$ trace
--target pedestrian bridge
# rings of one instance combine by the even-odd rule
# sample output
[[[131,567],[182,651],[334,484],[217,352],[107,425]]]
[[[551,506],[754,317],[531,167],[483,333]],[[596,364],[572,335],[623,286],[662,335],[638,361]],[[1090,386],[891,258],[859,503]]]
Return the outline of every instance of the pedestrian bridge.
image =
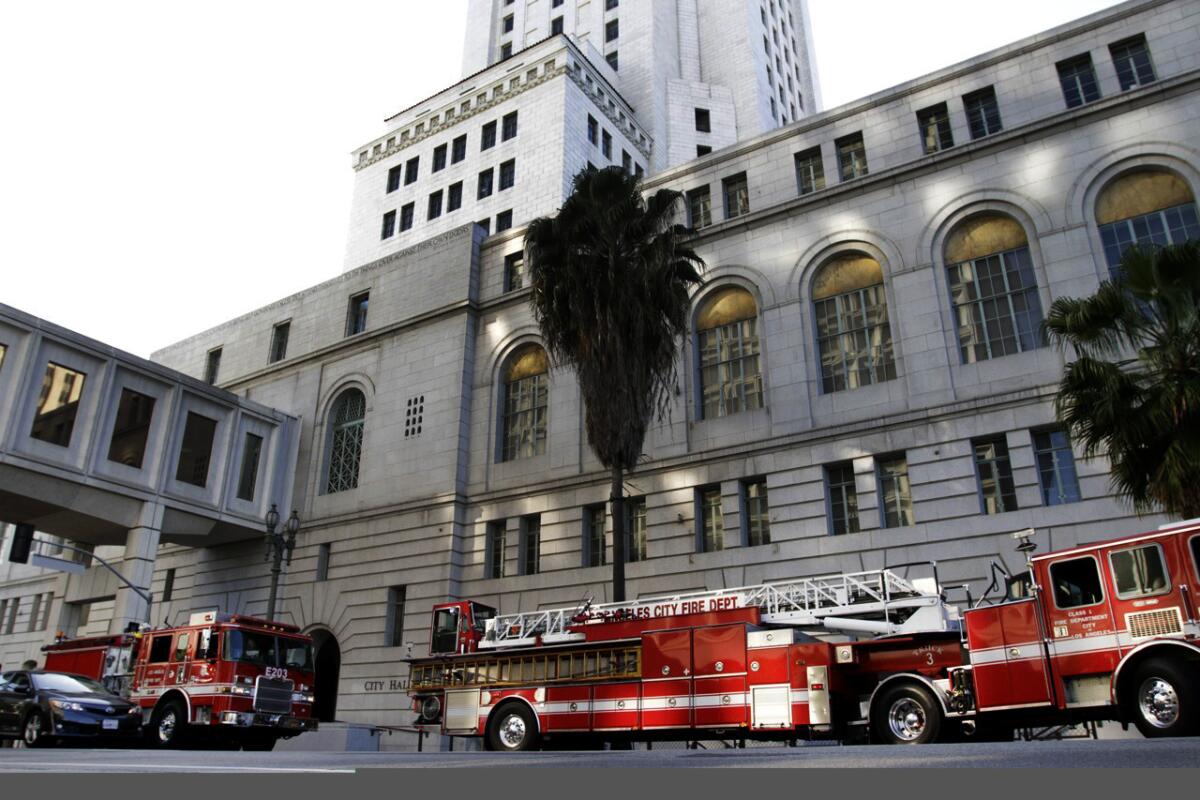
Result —
[[[273,503],[285,511],[290,508],[300,429],[298,419],[0,304],[0,522],[33,524],[39,531],[83,543],[126,546],[126,578],[147,587],[159,542],[204,547],[263,535],[263,517]]]

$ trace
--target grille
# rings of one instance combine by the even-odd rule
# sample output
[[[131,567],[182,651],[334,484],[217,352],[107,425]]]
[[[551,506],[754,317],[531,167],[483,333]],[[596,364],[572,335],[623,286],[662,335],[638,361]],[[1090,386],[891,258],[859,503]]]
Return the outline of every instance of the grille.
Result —
[[[291,712],[292,704],[293,682],[289,680],[270,679],[260,676],[256,682],[256,688],[253,703],[253,710],[267,713],[286,714]]]
[[[1181,613],[1178,607],[1127,614],[1127,623],[1130,634],[1133,639],[1143,639],[1180,634],[1183,630]]]

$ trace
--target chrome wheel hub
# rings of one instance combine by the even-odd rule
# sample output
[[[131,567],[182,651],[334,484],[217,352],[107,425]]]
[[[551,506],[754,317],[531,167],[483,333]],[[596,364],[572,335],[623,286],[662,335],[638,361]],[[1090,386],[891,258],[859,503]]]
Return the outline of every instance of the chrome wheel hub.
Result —
[[[897,739],[908,742],[917,740],[925,732],[927,722],[924,710],[918,702],[910,698],[901,698],[891,705],[888,715],[888,723],[890,731]]]
[[[1143,682],[1138,694],[1138,703],[1140,712],[1145,720],[1154,727],[1162,729],[1168,728],[1176,722],[1179,716],[1179,702],[1177,692],[1171,684],[1162,678],[1152,677]]]
[[[175,711],[169,711],[164,714],[159,723],[158,728],[159,741],[165,744],[171,742],[174,736],[177,723]]]
[[[519,715],[511,714],[504,718],[499,728],[499,739],[507,749],[516,749],[523,744],[527,735],[527,730],[525,722]]]

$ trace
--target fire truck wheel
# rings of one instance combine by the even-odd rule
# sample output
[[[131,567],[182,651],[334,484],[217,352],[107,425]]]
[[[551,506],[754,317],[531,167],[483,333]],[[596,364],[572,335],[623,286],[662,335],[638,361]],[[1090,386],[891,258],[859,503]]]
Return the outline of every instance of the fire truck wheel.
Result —
[[[1148,738],[1155,738],[1193,735],[1200,732],[1200,695],[1197,686],[1178,661],[1163,659],[1151,659],[1140,666],[1129,686],[1132,692],[1126,699],[1127,711],[1142,734]]]
[[[537,725],[533,715],[529,708],[520,703],[512,702],[497,709],[489,719],[487,737],[490,750],[516,752],[536,749],[538,737]]]
[[[902,683],[885,689],[876,700],[872,712],[872,729],[876,741],[888,744],[923,744],[937,741],[942,723],[942,710],[937,700],[927,688],[916,683]]]
[[[186,737],[187,715],[186,709],[182,701],[178,699],[170,699],[158,706],[153,713],[147,733],[151,746],[162,748],[177,748],[182,746]]]
[[[45,747],[51,746],[54,742],[49,734],[51,729],[44,715],[38,711],[33,711],[27,717],[22,728],[22,740],[25,746],[30,748]]]

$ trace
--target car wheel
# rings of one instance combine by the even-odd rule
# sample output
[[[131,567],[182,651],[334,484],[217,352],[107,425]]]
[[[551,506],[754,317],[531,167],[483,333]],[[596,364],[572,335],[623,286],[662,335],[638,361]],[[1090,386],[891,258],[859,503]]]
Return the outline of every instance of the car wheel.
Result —
[[[536,722],[530,709],[523,704],[517,703],[509,703],[494,711],[489,720],[487,737],[490,750],[512,752],[532,750],[537,748],[538,734]]]
[[[50,727],[44,714],[39,711],[34,711],[27,716],[23,726],[21,740],[27,748],[48,747],[53,744],[53,739],[50,733]]]
[[[928,689],[915,683],[905,683],[886,689],[876,701],[872,710],[872,728],[876,741],[888,744],[923,744],[937,741],[942,724],[942,711],[939,703]]]
[[[151,721],[146,733],[148,739],[151,746],[162,748],[176,748],[182,746],[186,738],[187,714],[184,704],[179,699],[170,699],[157,707],[151,717]]]
[[[1193,735],[1200,731],[1200,694],[1194,678],[1190,678],[1177,661],[1164,659],[1151,659],[1138,668],[1128,688],[1133,692],[1125,698],[1126,711],[1142,734],[1148,738],[1172,737]]]

